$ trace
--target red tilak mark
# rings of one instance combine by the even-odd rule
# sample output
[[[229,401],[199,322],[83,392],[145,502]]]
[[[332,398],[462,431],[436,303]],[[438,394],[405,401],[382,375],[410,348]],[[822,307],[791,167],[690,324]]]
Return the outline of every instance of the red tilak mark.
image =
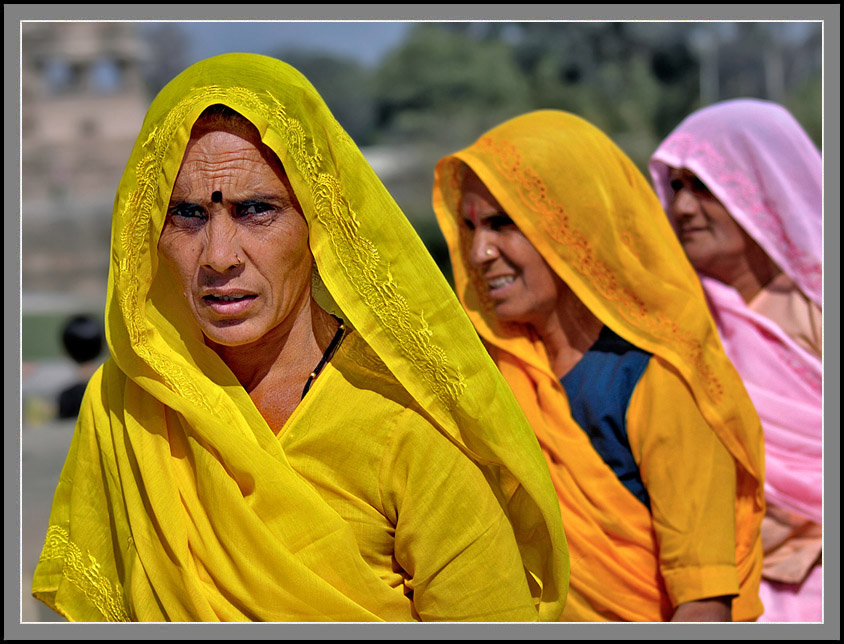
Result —
[[[468,204],[469,216],[470,220],[475,228],[478,228],[480,223],[479,218],[477,215],[475,206],[472,202]]]

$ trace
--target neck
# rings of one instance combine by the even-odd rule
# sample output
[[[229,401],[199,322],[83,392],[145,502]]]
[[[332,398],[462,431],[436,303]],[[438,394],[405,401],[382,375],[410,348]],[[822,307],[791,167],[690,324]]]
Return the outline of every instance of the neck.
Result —
[[[777,276],[783,272],[757,244],[753,243],[741,257],[739,262],[731,267],[725,267],[716,274],[711,274],[710,276],[731,286],[737,290],[745,303],[750,303],[762,289],[766,287]]]
[[[768,281],[762,282],[752,271],[748,271],[736,276],[729,282],[731,286],[737,290],[745,303],[749,303],[764,287]]]
[[[565,284],[561,291],[555,308],[549,315],[533,325],[547,351],[552,369],[557,377],[561,378],[573,368],[598,338],[603,324],[574,294]]]
[[[259,390],[266,384],[294,391],[298,388],[299,394],[310,373],[317,364],[332,338],[337,326],[335,320],[309,297],[283,322],[257,341],[245,345],[231,346],[219,345],[206,338],[206,344],[220,356],[250,395]]]

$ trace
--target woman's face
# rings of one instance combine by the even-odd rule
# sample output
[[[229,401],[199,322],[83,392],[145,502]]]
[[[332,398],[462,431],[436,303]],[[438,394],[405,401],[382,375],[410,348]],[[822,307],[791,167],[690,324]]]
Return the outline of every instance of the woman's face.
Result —
[[[158,245],[161,256],[178,280],[196,321],[208,339],[220,345],[237,346],[255,342],[293,315],[309,299],[313,259],[308,244],[308,228],[280,162],[260,140],[257,132],[249,123],[216,119],[198,123],[194,128],[171,197],[165,224]]]
[[[479,178],[467,169],[463,184],[461,206],[461,216],[471,238],[470,261],[478,269],[490,297],[495,303],[494,313],[501,320],[529,323],[539,325],[556,307],[563,284],[533,245],[514,223]]]
[[[734,265],[745,256],[749,238],[721,203],[693,173],[686,169],[671,168],[669,174],[670,187],[673,193],[669,214],[673,227],[692,264],[699,272],[730,284]]]

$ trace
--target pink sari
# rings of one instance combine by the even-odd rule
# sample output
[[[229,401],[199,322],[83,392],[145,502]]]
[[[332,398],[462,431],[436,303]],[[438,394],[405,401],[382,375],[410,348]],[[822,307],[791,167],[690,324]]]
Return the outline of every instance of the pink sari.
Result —
[[[818,562],[823,488],[822,455],[822,357],[802,347],[773,320],[752,310],[733,288],[709,277],[702,280],[726,352],[735,365],[760,416],[766,437],[766,499],[770,507],[771,526],[783,526],[783,516],[794,530],[788,538],[788,547],[771,556],[771,570],[777,569],[775,559],[789,558],[791,564],[762,582],[760,595],[766,608],[760,621],[822,621],[822,569]],[[669,184],[669,168],[686,168],[695,174],[796,286],[808,302],[822,308],[822,159],[814,145],[790,114],[777,104],[754,100],[736,100],[717,104],[692,114],[673,131],[655,152],[649,165],[657,193],[666,210],[674,194]]]

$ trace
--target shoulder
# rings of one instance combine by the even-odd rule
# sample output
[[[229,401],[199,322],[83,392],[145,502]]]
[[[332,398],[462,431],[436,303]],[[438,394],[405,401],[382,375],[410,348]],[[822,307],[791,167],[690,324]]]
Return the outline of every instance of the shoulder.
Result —
[[[421,484],[432,485],[439,471],[476,469],[470,459],[440,431],[436,423],[402,385],[357,333],[352,333],[345,340],[304,401],[307,406],[281,437],[282,445],[291,465],[317,487],[337,496],[359,499],[366,505],[378,508],[394,521],[403,499]]]
[[[569,399],[573,412],[601,417],[609,415],[621,426],[631,397],[640,386],[642,376],[649,369],[653,356],[604,327],[598,339],[575,365],[560,381]],[[581,424],[587,420],[583,418]]]
[[[331,382],[336,391],[331,394],[344,408],[344,414],[348,418],[356,418],[365,423],[378,418],[385,429],[387,424],[403,428],[410,426],[422,428],[433,427],[434,421],[412,396],[376,353],[357,332],[353,331],[345,339],[330,363],[333,373]],[[341,391],[344,397],[337,397]]]
[[[367,343],[355,332],[351,332],[345,339],[302,403],[303,407],[296,420],[283,433],[282,440],[286,453],[304,450],[332,462],[335,467],[346,469],[353,460],[357,467],[371,471],[381,469],[383,462],[397,458],[407,458],[413,450],[431,449],[436,445],[452,445],[440,431],[435,421],[410,394]]]
[[[655,406],[660,409],[673,408],[692,408],[699,414],[698,406],[690,386],[677,369],[668,362],[658,356],[652,356],[642,374],[634,393],[639,402]]]

